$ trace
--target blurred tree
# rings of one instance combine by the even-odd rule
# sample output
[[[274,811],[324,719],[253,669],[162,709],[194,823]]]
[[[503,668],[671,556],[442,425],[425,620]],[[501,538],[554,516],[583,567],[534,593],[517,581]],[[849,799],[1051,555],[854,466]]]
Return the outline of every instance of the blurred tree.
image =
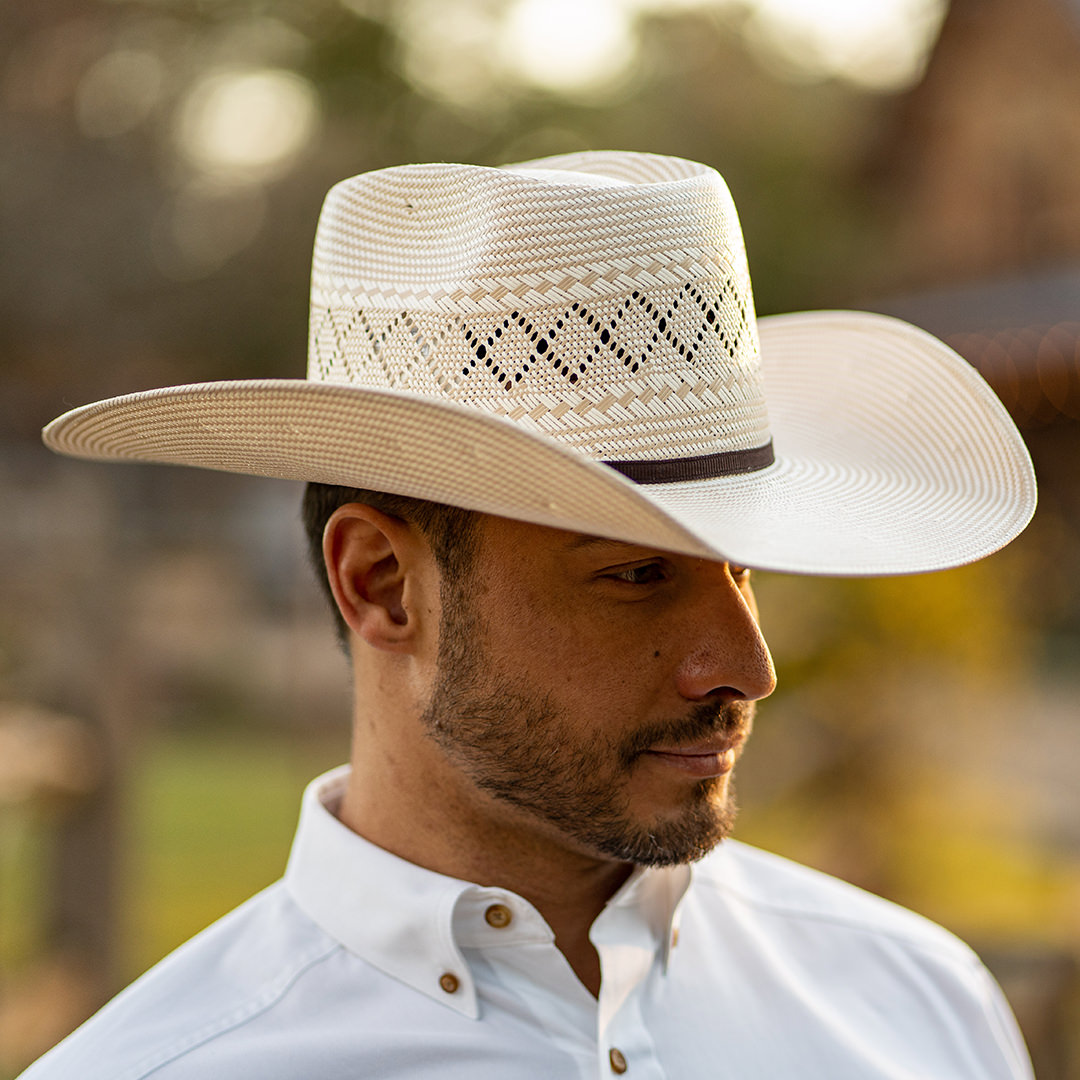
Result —
[[[2,8],[0,26],[5,74],[0,89],[0,188],[4,257],[0,272],[0,342],[6,353],[7,388],[0,408],[5,429],[27,436],[66,404],[169,382],[302,374],[310,245],[321,199],[329,185],[346,175],[403,161],[455,159],[491,163],[601,145],[645,149],[705,159],[724,171],[742,208],[761,310],[806,306],[838,297],[874,252],[862,198],[851,180],[851,155],[878,101],[839,83],[823,84],[812,94],[765,71],[745,47],[737,8],[642,12],[633,26],[638,53],[612,85],[576,97],[531,85],[512,70],[467,54],[454,59],[460,69],[472,65],[473,89],[467,103],[417,77],[414,41],[421,18],[461,19],[469,10],[494,35],[508,4],[341,4],[331,0],[271,4],[103,1]],[[300,126],[278,157],[254,162],[242,154],[265,114],[279,119],[262,137],[281,142],[286,119]]]

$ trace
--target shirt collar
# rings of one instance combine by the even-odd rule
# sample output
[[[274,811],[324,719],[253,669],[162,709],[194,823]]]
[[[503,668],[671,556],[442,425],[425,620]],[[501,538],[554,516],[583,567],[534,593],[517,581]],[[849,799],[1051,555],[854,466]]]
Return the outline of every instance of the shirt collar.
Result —
[[[350,771],[345,765],[314,780],[304,792],[299,824],[285,875],[285,887],[299,907],[328,934],[374,967],[470,1018],[479,1017],[475,982],[461,949],[554,942],[553,933],[533,905],[507,889],[480,886],[430,871],[393,855],[350,830],[335,817]],[[683,866],[660,870],[636,868],[592,926],[591,936],[596,946],[631,946],[658,957],[665,969],[681,900],[690,883],[691,868]],[[511,918],[504,926],[505,916],[489,922],[492,906],[505,906]]]

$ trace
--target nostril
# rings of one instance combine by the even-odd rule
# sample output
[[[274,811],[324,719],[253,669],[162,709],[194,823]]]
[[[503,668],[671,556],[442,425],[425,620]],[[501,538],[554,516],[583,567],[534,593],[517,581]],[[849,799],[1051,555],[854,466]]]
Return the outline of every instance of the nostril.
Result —
[[[733,703],[747,700],[746,696],[740,691],[731,686],[722,686],[714,689],[707,694],[706,699],[722,706],[725,706]]]
[[[699,576],[694,593],[695,603],[687,610],[686,643],[689,648],[677,671],[677,689],[686,700],[718,702],[753,701],[766,697],[773,692],[776,682],[772,659],[759,626],[752,590],[740,571],[724,563],[711,563],[703,559],[696,566]]]

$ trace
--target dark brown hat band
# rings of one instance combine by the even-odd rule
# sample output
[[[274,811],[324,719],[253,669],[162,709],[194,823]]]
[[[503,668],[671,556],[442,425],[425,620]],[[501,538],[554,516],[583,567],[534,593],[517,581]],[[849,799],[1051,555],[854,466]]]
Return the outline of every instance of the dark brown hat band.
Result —
[[[768,443],[751,449],[728,451],[711,454],[661,460],[631,460],[602,462],[636,483],[643,485],[709,479],[725,476],[744,474],[765,468],[775,462],[772,439]]]

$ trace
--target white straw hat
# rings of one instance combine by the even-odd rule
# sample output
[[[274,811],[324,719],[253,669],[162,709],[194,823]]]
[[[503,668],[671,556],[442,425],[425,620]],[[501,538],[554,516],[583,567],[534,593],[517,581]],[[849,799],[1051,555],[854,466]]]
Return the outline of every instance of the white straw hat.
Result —
[[[389,491],[566,529],[781,571],[862,575],[924,571],[971,562],[1006,544],[1024,528],[1035,508],[1035,480],[1026,448],[999,400],[969,365],[942,343],[898,319],[858,312],[814,312],[755,319],[744,246],[733,203],[721,177],[711,168],[680,159],[625,152],[589,152],[496,169],[456,164],[409,165],[360,175],[334,186],[326,200],[314,245],[308,379],[217,382],[142,392],[74,409],[45,428],[44,441],[55,450],[83,458],[162,462]]]

